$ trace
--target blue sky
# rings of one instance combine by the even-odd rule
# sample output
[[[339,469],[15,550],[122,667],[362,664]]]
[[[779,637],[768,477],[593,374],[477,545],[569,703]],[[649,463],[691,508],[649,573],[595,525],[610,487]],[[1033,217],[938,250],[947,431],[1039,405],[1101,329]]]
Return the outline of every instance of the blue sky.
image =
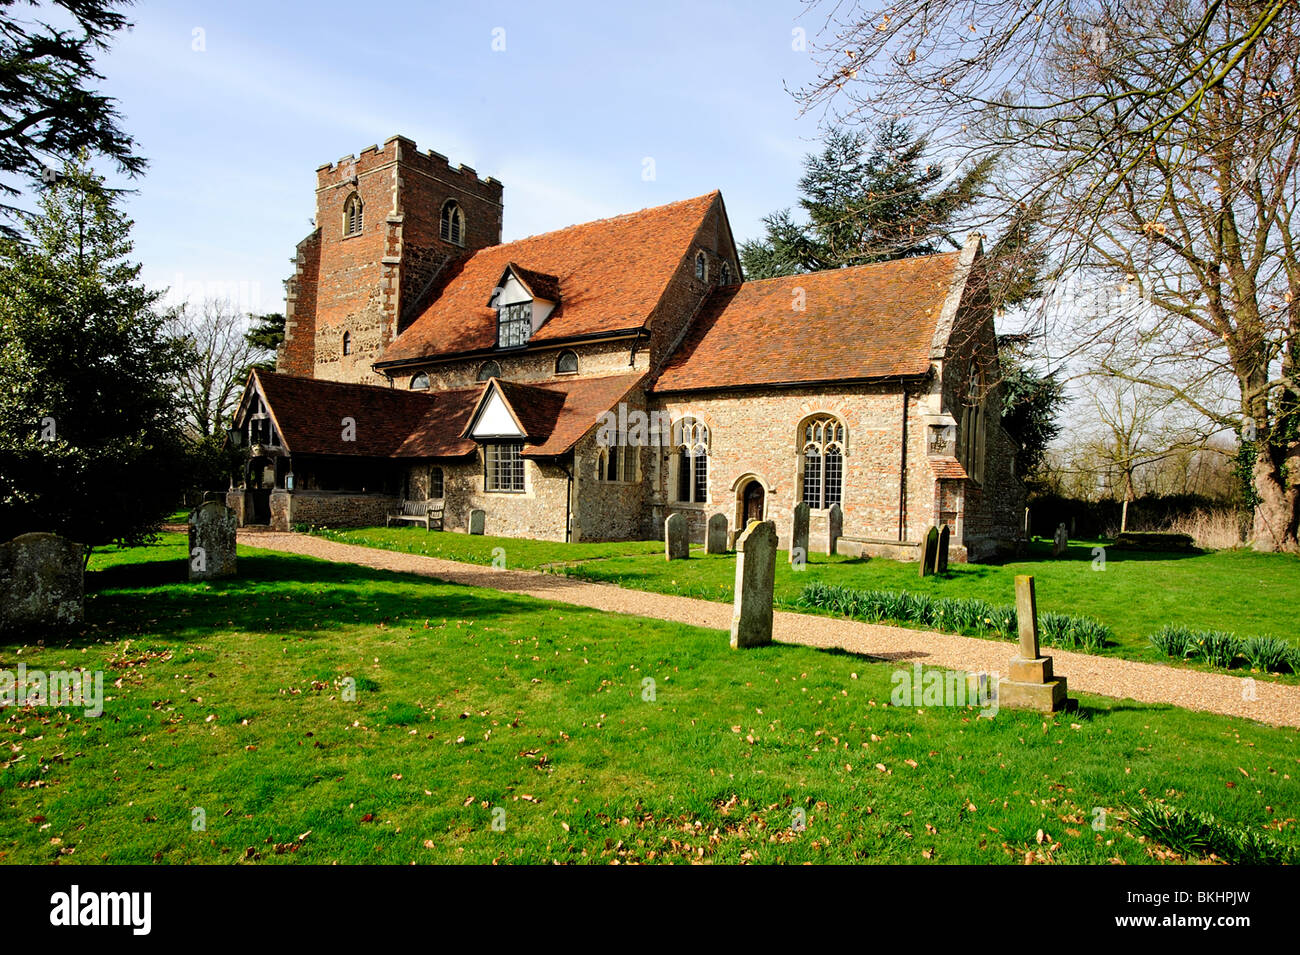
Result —
[[[789,92],[814,76],[810,55],[792,49],[792,29],[801,26],[814,41],[820,21],[798,0],[747,2],[563,3],[143,2],[129,11],[135,24],[99,62],[105,92],[114,97],[150,166],[127,203],[147,283],[197,298],[209,290],[235,295],[251,309],[280,310],[294,244],[311,230],[316,168],[399,133],[505,183],[505,240],[721,189],[738,241],[756,235],[762,215],[794,202],[802,155],[817,145],[818,118],[803,116]],[[645,157],[654,159],[655,180],[641,177]]]

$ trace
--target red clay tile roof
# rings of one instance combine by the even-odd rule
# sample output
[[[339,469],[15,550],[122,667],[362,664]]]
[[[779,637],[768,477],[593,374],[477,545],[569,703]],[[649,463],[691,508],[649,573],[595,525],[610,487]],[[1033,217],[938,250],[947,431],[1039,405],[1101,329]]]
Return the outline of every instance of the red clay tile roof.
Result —
[[[513,262],[509,265],[520,281],[533,296],[552,302],[558,303],[560,299],[559,281],[556,276],[524,268]]]
[[[961,463],[955,457],[928,457],[928,464],[937,479],[962,480],[968,479],[968,475]]]
[[[474,451],[474,443],[459,437],[481,388],[439,392],[422,392],[372,385],[342,383],[260,371],[255,373],[285,446],[290,453],[376,457],[429,457],[458,456]],[[344,417],[355,421],[355,441],[343,441]]]
[[[654,387],[655,392],[853,379],[878,379],[925,374],[929,369],[933,332],[957,270],[960,252],[942,254],[751,282],[714,291]],[[801,293],[805,310],[793,308]]]
[[[387,347],[378,364],[490,349],[496,345],[496,311],[485,305],[498,281],[511,263],[525,263],[527,273],[552,277],[563,291],[562,301],[532,337],[533,342],[643,328],[719,193],[712,194],[581,225],[480,250],[449,266],[439,290],[415,320]]]
[[[526,440],[522,454],[527,457],[545,457],[562,455],[570,450],[587,432],[596,427],[602,414],[612,409],[640,383],[645,375],[636,373],[594,378],[573,378],[535,383],[524,383],[492,379],[515,417],[525,432]],[[465,431],[469,430],[472,415],[466,420]],[[489,394],[485,385],[483,397]]]
[[[343,383],[264,372],[255,372],[287,451],[292,454],[309,454],[401,458],[459,457],[473,452],[477,444],[464,433],[488,386],[424,393],[375,385]],[[643,373],[590,378],[575,378],[531,384],[495,380],[527,433],[524,456],[543,457],[563,455],[598,423],[600,415],[611,409],[642,381]],[[355,420],[355,441],[342,441],[344,417]]]

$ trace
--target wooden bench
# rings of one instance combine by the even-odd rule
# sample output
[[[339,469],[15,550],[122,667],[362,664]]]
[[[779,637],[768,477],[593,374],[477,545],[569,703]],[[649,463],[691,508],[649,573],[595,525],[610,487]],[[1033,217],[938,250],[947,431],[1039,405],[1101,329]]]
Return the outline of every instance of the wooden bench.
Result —
[[[435,524],[438,530],[443,530],[443,520],[444,506],[441,500],[412,501],[408,500],[402,502],[400,511],[387,514],[386,526],[391,526],[394,521],[424,524],[427,530],[432,530]]]

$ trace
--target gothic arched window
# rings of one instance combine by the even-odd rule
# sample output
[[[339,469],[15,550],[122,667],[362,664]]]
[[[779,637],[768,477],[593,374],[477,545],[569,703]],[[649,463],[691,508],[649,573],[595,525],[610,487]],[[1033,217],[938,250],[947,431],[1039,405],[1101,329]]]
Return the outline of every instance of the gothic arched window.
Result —
[[[799,437],[800,466],[802,477],[802,501],[815,509],[824,509],[843,503],[844,454],[846,433],[843,423],[833,416],[819,416],[807,420],[802,426]]]
[[[449,200],[442,206],[440,226],[440,235],[443,240],[459,245],[464,245],[464,216],[458,204],[453,200]]]
[[[345,236],[360,234],[363,226],[363,204],[358,194],[353,192],[344,203],[344,214],[343,231]]]
[[[681,503],[703,504],[707,502],[708,492],[708,461],[710,436],[708,427],[694,418],[685,416],[674,425],[672,431],[672,445],[674,449],[676,465],[676,500]]]

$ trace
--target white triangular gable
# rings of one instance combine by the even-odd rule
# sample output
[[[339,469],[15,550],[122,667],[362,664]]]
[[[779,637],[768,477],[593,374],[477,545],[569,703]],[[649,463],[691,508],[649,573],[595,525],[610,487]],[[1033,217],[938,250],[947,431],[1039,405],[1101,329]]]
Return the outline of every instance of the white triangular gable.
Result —
[[[469,433],[471,437],[477,439],[482,438],[511,437],[524,438],[524,434],[516,423],[499,390],[493,385]]]

